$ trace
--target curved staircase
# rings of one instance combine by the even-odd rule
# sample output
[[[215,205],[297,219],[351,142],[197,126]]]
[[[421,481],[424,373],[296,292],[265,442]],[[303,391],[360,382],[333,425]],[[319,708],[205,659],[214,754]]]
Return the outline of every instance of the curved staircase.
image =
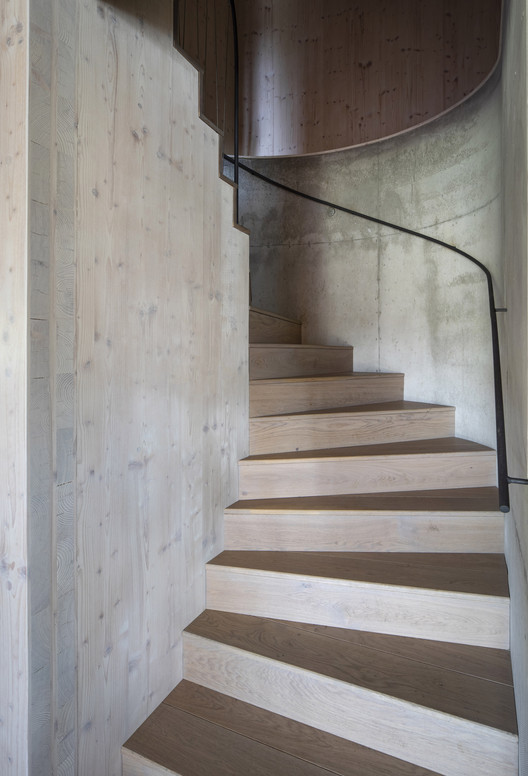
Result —
[[[513,776],[518,773],[518,745],[509,650],[509,596],[503,550],[503,516],[498,510],[494,450],[454,437],[454,408],[403,401],[403,375],[353,373],[352,348],[302,345],[299,323],[254,309],[250,314],[250,456],[240,463],[240,500],[225,510],[225,550],[207,565],[207,609],[184,632],[184,680],[123,747],[124,776],[175,774],[182,776],[419,776]]]

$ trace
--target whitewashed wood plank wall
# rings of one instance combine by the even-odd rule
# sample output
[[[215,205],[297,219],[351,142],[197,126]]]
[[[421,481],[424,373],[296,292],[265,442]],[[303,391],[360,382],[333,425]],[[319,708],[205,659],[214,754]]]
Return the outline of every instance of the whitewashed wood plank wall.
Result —
[[[78,147],[76,244],[77,484],[78,774],[119,773],[121,743],[152,711],[181,676],[181,630],[204,606],[204,562],[220,550],[222,509],[236,496],[236,461],[245,450],[247,430],[247,237],[232,228],[232,188],[218,178],[219,156],[218,136],[198,119],[198,74],[172,47],[172,2],[157,0],[148,4],[136,1],[123,8],[88,4],[79,6],[77,77]]]
[[[0,254],[0,484],[0,626],[0,772],[9,776],[27,771],[29,681],[28,648],[27,520],[27,345],[28,323],[27,284],[28,271],[27,248],[27,180],[28,168],[27,145],[27,117],[29,42],[27,4],[19,0],[4,0],[0,8],[0,230],[2,243]]]
[[[8,618],[0,634],[2,655],[17,668],[1,674],[0,751],[2,770],[8,756],[12,774],[120,774],[120,745],[181,678],[181,630],[204,606],[204,563],[222,548],[221,516],[224,506],[237,497],[237,459],[247,452],[247,395],[248,237],[233,227],[233,188],[219,178],[219,137],[198,118],[198,74],[172,47],[172,3],[166,0],[122,2],[122,6],[69,0],[30,0],[31,64],[23,7],[9,0],[2,11],[1,68],[0,90],[13,133],[0,130],[0,168],[3,192],[0,222],[8,250],[2,255],[0,295],[6,335],[2,342],[2,365],[12,372],[0,395],[6,420],[0,466],[10,489],[2,501],[2,615]],[[31,454],[28,480],[31,507],[26,508],[26,416]],[[24,578],[29,538],[30,604]],[[19,47],[3,44],[14,32],[24,38]],[[29,366],[29,411],[25,400]]]

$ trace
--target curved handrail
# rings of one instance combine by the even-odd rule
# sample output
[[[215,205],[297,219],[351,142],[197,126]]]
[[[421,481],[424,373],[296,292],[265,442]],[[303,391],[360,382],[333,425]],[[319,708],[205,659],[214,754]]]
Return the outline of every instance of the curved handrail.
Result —
[[[528,479],[511,477],[507,474],[507,460],[503,395],[497,317],[492,276],[489,270],[484,264],[468,253],[450,244],[438,239],[397,224],[372,216],[302,192],[268,177],[237,160],[237,167],[247,172],[263,181],[295,195],[311,201],[377,224],[382,225],[440,246],[458,254],[468,260],[480,269],[486,276],[491,329],[494,383],[498,481],[499,509],[506,514],[510,508],[508,485],[512,483],[521,484],[528,484]],[[229,163],[234,163],[232,158],[224,153],[224,157]]]

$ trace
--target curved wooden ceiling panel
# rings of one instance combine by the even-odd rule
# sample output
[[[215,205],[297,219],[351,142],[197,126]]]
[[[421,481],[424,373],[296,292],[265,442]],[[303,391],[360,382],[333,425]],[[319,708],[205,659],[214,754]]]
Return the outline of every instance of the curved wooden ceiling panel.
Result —
[[[241,154],[249,156],[295,155],[325,152],[365,143],[393,135],[433,119],[460,102],[483,84],[495,67],[500,51],[501,0],[357,0],[351,3],[340,0],[237,0],[241,69]]]

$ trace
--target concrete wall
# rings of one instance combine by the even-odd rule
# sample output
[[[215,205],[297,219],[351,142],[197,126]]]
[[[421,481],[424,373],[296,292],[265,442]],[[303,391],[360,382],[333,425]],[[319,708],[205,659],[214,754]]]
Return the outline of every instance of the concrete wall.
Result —
[[[28,317],[27,290],[28,267],[27,224],[27,176],[28,172],[27,131],[29,44],[27,3],[21,0],[4,0],[0,9],[0,232],[2,243],[0,256],[0,553],[0,773],[10,776],[27,773],[28,757],[29,670],[28,659],[27,505],[27,384],[28,380],[27,349]]]
[[[331,344],[353,344],[357,369],[406,372],[406,398],[457,406],[457,434],[495,445],[489,319],[485,281],[481,272],[462,258],[424,242],[283,193],[242,173],[241,222],[251,230],[251,267],[253,304],[302,319],[307,341]],[[500,126],[501,93],[495,77],[482,91],[447,115],[420,130],[366,147],[306,158],[251,161],[259,171],[313,195],[407,226],[454,244],[477,257],[492,270],[496,283],[498,304],[502,306],[500,251],[501,215],[500,188]]]
[[[527,69],[526,0],[511,0],[506,18],[503,72],[503,144],[502,148],[504,189],[504,271],[507,313],[502,333],[505,344],[505,402],[510,476],[527,477],[528,419],[528,279],[527,186],[528,164]],[[512,508],[506,527],[506,555],[509,568],[512,605],[512,651],[520,736],[520,776],[528,775],[528,585],[527,578],[528,556],[528,486],[512,485],[510,489]]]
[[[11,669],[1,672],[0,772],[7,774],[105,776],[121,774],[120,746],[182,677],[181,631],[205,606],[204,563],[222,548],[222,509],[236,498],[237,461],[247,450],[247,237],[232,226],[233,189],[219,178],[219,138],[198,116],[198,74],[172,47],[172,1],[123,0],[120,6],[71,0],[29,0],[30,40],[23,8],[8,0],[0,44],[2,104],[10,108],[0,130],[0,171],[2,178],[0,224],[8,249],[2,256],[0,293],[4,314],[0,398],[4,418],[0,470],[9,489],[2,499],[1,563],[2,665]],[[28,478],[31,509],[26,509],[26,415],[31,453]],[[26,539],[29,546],[29,613],[25,580]],[[27,392],[26,351],[30,354]]]

